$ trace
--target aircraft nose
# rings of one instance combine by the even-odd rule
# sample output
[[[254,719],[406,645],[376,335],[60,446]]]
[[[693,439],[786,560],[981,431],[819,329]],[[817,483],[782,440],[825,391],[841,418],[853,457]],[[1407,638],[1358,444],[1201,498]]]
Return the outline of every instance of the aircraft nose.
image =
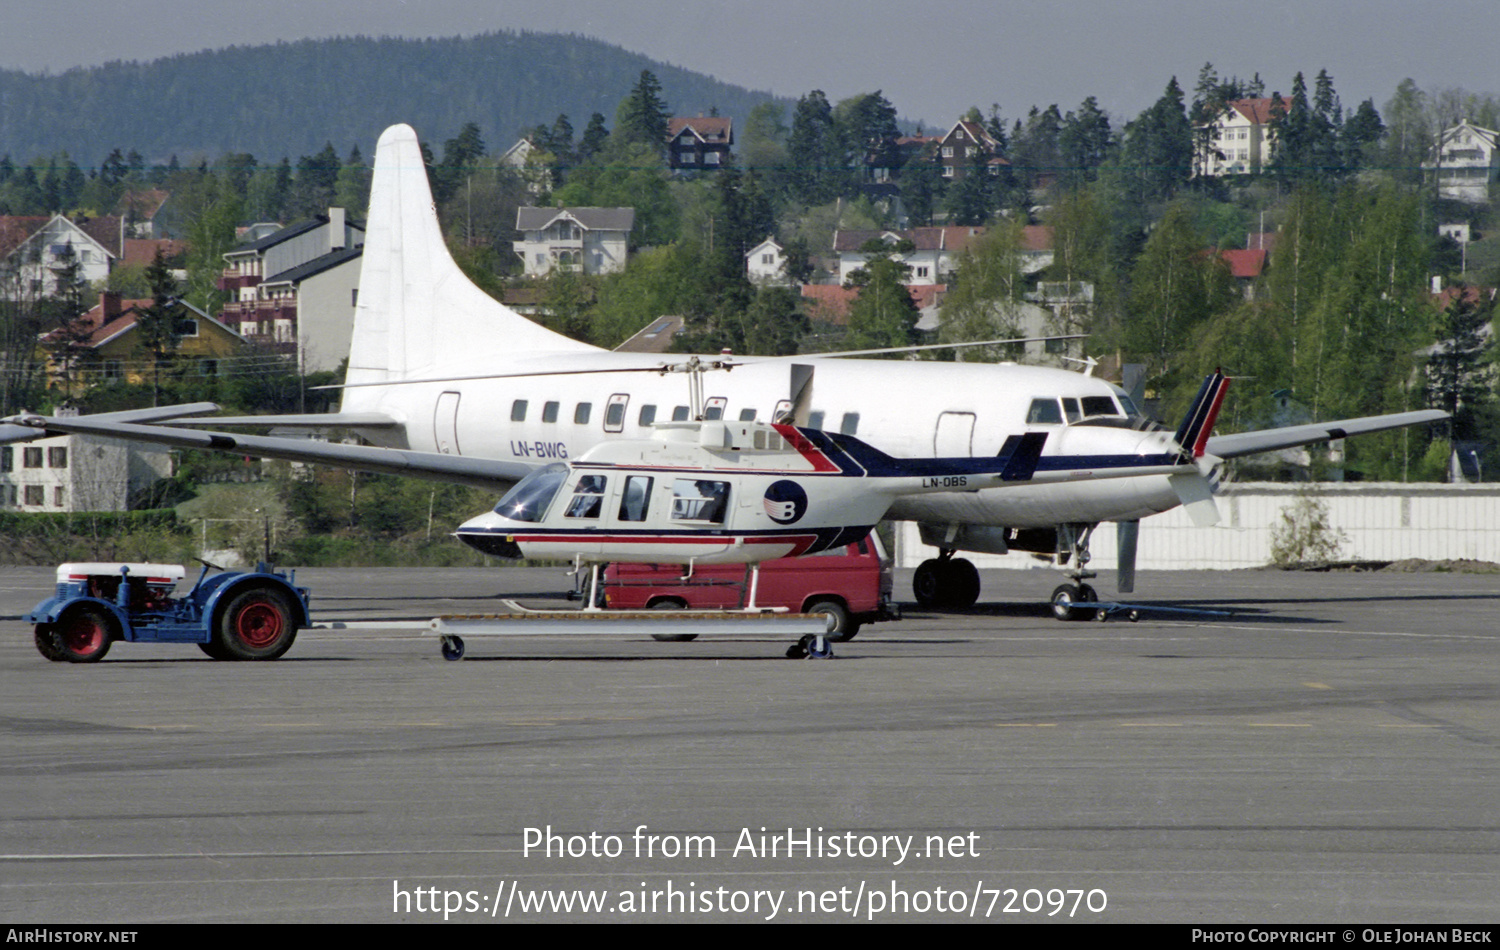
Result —
[[[520,547],[507,532],[507,520],[493,512],[486,512],[470,519],[460,525],[455,532],[456,536],[465,543],[483,553],[511,559],[519,559],[524,557]]]

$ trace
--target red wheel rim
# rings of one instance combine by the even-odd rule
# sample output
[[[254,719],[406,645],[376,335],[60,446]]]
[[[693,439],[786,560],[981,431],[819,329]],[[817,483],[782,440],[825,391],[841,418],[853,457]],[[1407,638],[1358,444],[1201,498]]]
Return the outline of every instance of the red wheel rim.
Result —
[[[281,612],[273,605],[261,603],[247,605],[235,616],[235,633],[242,642],[253,648],[264,648],[272,645],[281,637],[284,627]]]
[[[90,616],[72,618],[62,632],[61,639],[67,650],[76,655],[87,655],[96,652],[106,641],[106,631],[103,624],[97,618]]]

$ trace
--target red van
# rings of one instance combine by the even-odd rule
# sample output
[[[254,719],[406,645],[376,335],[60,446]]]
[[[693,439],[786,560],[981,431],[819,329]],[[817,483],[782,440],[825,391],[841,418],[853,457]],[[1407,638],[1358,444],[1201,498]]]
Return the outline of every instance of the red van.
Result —
[[[836,620],[829,639],[840,641],[852,640],[862,623],[899,619],[899,609],[893,604],[891,562],[874,532],[858,542],[812,555],[761,562],[756,598],[757,606],[782,607],[794,612],[830,615]],[[611,563],[603,573],[603,585],[607,606],[612,609],[738,609],[747,601],[751,577],[749,566],[738,564],[695,566],[691,578],[684,580],[685,565],[623,564]],[[657,634],[659,640],[692,640],[696,634]]]

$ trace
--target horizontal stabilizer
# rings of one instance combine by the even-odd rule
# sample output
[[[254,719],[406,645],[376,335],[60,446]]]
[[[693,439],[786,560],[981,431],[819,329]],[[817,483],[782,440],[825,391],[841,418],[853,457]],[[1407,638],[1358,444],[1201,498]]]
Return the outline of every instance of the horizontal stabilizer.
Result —
[[[1206,448],[1209,453],[1224,458],[1232,458],[1312,444],[1362,434],[1377,432],[1401,427],[1441,421],[1448,418],[1448,413],[1436,410],[1423,410],[1409,412],[1288,427],[1212,437],[1207,442]]]
[[[1201,527],[1211,526],[1218,523],[1220,519],[1216,504],[1212,496],[1212,489],[1206,477],[1200,472],[1194,470],[1168,476],[1169,482],[1194,524]]]

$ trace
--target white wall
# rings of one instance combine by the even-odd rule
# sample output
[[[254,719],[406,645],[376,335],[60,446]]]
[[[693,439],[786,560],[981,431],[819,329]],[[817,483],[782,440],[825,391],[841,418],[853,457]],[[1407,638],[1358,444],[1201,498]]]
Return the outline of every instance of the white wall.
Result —
[[[1141,522],[1137,561],[1138,570],[1233,569],[1269,564],[1271,537],[1284,509],[1296,504],[1303,491],[1323,502],[1332,528],[1344,535],[1339,560],[1470,559],[1500,562],[1500,485],[1467,485],[1376,483],[1322,484],[1307,486],[1277,483],[1248,483],[1225,486],[1216,497],[1222,519],[1218,526],[1197,528],[1179,508]],[[937,551],[921,544],[916,523],[897,524],[895,558],[898,567],[914,567]],[[1100,524],[1091,543],[1091,569],[1113,570],[1116,562],[1114,524]],[[979,567],[1029,569],[1043,563],[1025,552],[1005,555],[961,554]]]

